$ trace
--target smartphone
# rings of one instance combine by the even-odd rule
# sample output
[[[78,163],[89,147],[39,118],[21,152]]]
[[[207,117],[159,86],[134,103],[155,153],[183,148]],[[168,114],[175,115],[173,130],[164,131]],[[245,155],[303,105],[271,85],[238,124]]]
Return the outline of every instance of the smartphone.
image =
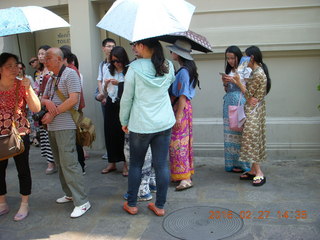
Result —
[[[220,72],[218,73],[222,76],[225,76],[227,74]]]

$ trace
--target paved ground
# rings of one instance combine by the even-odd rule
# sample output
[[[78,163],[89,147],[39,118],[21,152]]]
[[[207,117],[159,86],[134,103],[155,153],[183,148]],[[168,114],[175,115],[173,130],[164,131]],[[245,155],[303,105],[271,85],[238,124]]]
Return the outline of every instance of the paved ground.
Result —
[[[223,158],[204,158],[196,157],[196,173],[194,177],[195,187],[182,192],[175,192],[172,184],[168,193],[168,201],[166,205],[167,216],[173,216],[177,210],[189,207],[199,207],[205,206],[209,211],[203,213],[203,219],[195,224],[195,231],[209,228],[223,218],[227,221],[227,216],[217,219],[217,207],[228,209],[249,219],[243,219],[243,226],[241,230],[226,239],[258,239],[290,240],[301,239],[310,240],[320,239],[320,177],[320,159],[271,160],[262,167],[267,177],[267,184],[258,188],[252,187],[249,181],[238,181],[239,174],[224,172]],[[18,183],[14,162],[10,161],[7,173],[8,195],[8,200],[11,211],[6,215],[0,217],[0,240],[31,239],[76,240],[120,239],[131,240],[135,239],[148,240],[166,240],[177,239],[166,232],[162,225],[165,218],[156,216],[147,209],[147,202],[138,203],[139,213],[135,216],[131,216],[122,210],[123,201],[122,196],[126,191],[127,181],[118,171],[105,175],[100,174],[100,170],[104,167],[106,162],[101,159],[103,152],[90,152],[90,158],[87,162],[87,173],[85,177],[92,207],[90,211],[80,218],[71,220],[69,216],[73,209],[72,203],[60,205],[55,203],[55,199],[63,195],[57,174],[48,176],[44,173],[46,166],[45,160],[41,158],[39,148],[33,147],[30,154],[33,183],[33,192],[30,203],[30,215],[23,222],[13,222],[13,217],[19,206]],[[178,219],[177,227],[191,220],[189,213],[188,219]],[[194,239],[204,240],[201,230]],[[216,239],[214,233],[210,239]]]

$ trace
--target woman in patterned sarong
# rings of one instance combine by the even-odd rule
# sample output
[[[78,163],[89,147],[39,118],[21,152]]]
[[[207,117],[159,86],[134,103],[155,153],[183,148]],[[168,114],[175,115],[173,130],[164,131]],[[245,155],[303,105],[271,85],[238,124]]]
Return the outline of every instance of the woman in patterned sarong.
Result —
[[[229,172],[233,172],[237,173],[245,171],[250,171],[250,163],[243,162],[239,161],[241,142],[242,131],[234,131],[230,129],[229,124],[229,120],[228,107],[238,105],[239,101],[241,101],[241,105],[245,103],[245,99],[241,92],[240,88],[236,84],[231,81],[236,73],[237,68],[239,63],[242,56],[241,50],[236,46],[231,46],[226,49],[225,54],[225,75],[222,76],[223,85],[226,92],[225,96],[223,97],[224,101],[223,108],[223,114],[224,136],[224,147],[225,167],[225,171]],[[244,78],[248,78],[251,72],[251,68],[246,68],[245,72],[239,77],[244,84]]]
[[[270,90],[271,86],[271,81],[267,66],[263,63],[262,54],[259,48],[255,46],[250,46],[245,52],[251,59],[248,65],[252,70],[251,76],[247,81],[246,86],[240,82],[239,77],[234,77],[236,83],[242,90],[247,101],[245,105],[246,122],[245,123],[242,136],[240,156],[241,161],[250,162],[252,166],[250,171],[245,173],[240,176],[240,180],[253,180],[253,186],[260,186],[266,183],[266,178],[260,167],[260,163],[266,160],[266,137],[265,132],[266,124],[265,126],[266,118],[266,107],[264,98]]]
[[[180,68],[177,72],[175,81],[170,88],[170,92],[173,108],[175,114],[176,122],[172,130],[171,140],[169,149],[170,157],[171,181],[180,181],[180,184],[176,187],[176,191],[179,191],[187,189],[193,186],[191,177],[194,173],[193,137],[192,130],[192,109],[191,100],[195,94],[195,87],[199,85],[197,68],[190,53],[191,51],[191,46],[189,42],[178,40],[173,44],[175,45],[168,46],[172,55],[173,60],[178,61]]]

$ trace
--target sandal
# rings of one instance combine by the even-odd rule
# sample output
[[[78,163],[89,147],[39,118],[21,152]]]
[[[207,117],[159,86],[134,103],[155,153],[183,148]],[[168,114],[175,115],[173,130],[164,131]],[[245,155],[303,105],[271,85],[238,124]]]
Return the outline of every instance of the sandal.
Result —
[[[109,173],[117,170],[117,168],[107,168],[109,167],[105,168],[101,171],[101,174],[108,174]]]
[[[257,176],[253,178],[253,181],[252,185],[255,186],[261,186],[265,184],[266,182],[266,177],[264,176]],[[260,182],[255,182],[255,181],[259,181]]]
[[[154,203],[149,203],[148,206],[148,208],[152,211],[158,216],[164,216],[165,214],[165,210],[163,209],[159,209],[161,208],[156,207]]]
[[[138,213],[138,208],[136,207],[130,207],[128,204],[128,202],[125,202],[123,206],[123,209],[127,212],[132,215],[134,215]]]
[[[190,188],[194,186],[193,185],[192,182],[189,182],[185,180],[182,180],[179,185],[174,189],[177,191],[182,191]]]
[[[251,174],[248,172],[243,173],[240,177],[239,176],[240,180],[253,180],[253,179],[256,175]]]
[[[232,169],[231,172],[238,173],[243,173],[244,171],[240,168],[236,168],[236,167]]]

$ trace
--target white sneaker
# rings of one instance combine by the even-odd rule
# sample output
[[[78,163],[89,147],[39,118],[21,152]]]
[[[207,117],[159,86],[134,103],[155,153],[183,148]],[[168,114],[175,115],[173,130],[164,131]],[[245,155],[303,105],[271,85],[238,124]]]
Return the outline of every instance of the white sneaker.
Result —
[[[59,204],[71,202],[73,201],[72,197],[71,197],[63,196],[65,197],[58,198],[56,201],[56,203],[60,203]]]
[[[72,218],[76,218],[81,216],[88,211],[91,207],[90,202],[89,204],[89,200],[88,202],[80,206],[76,206],[70,216]]]

